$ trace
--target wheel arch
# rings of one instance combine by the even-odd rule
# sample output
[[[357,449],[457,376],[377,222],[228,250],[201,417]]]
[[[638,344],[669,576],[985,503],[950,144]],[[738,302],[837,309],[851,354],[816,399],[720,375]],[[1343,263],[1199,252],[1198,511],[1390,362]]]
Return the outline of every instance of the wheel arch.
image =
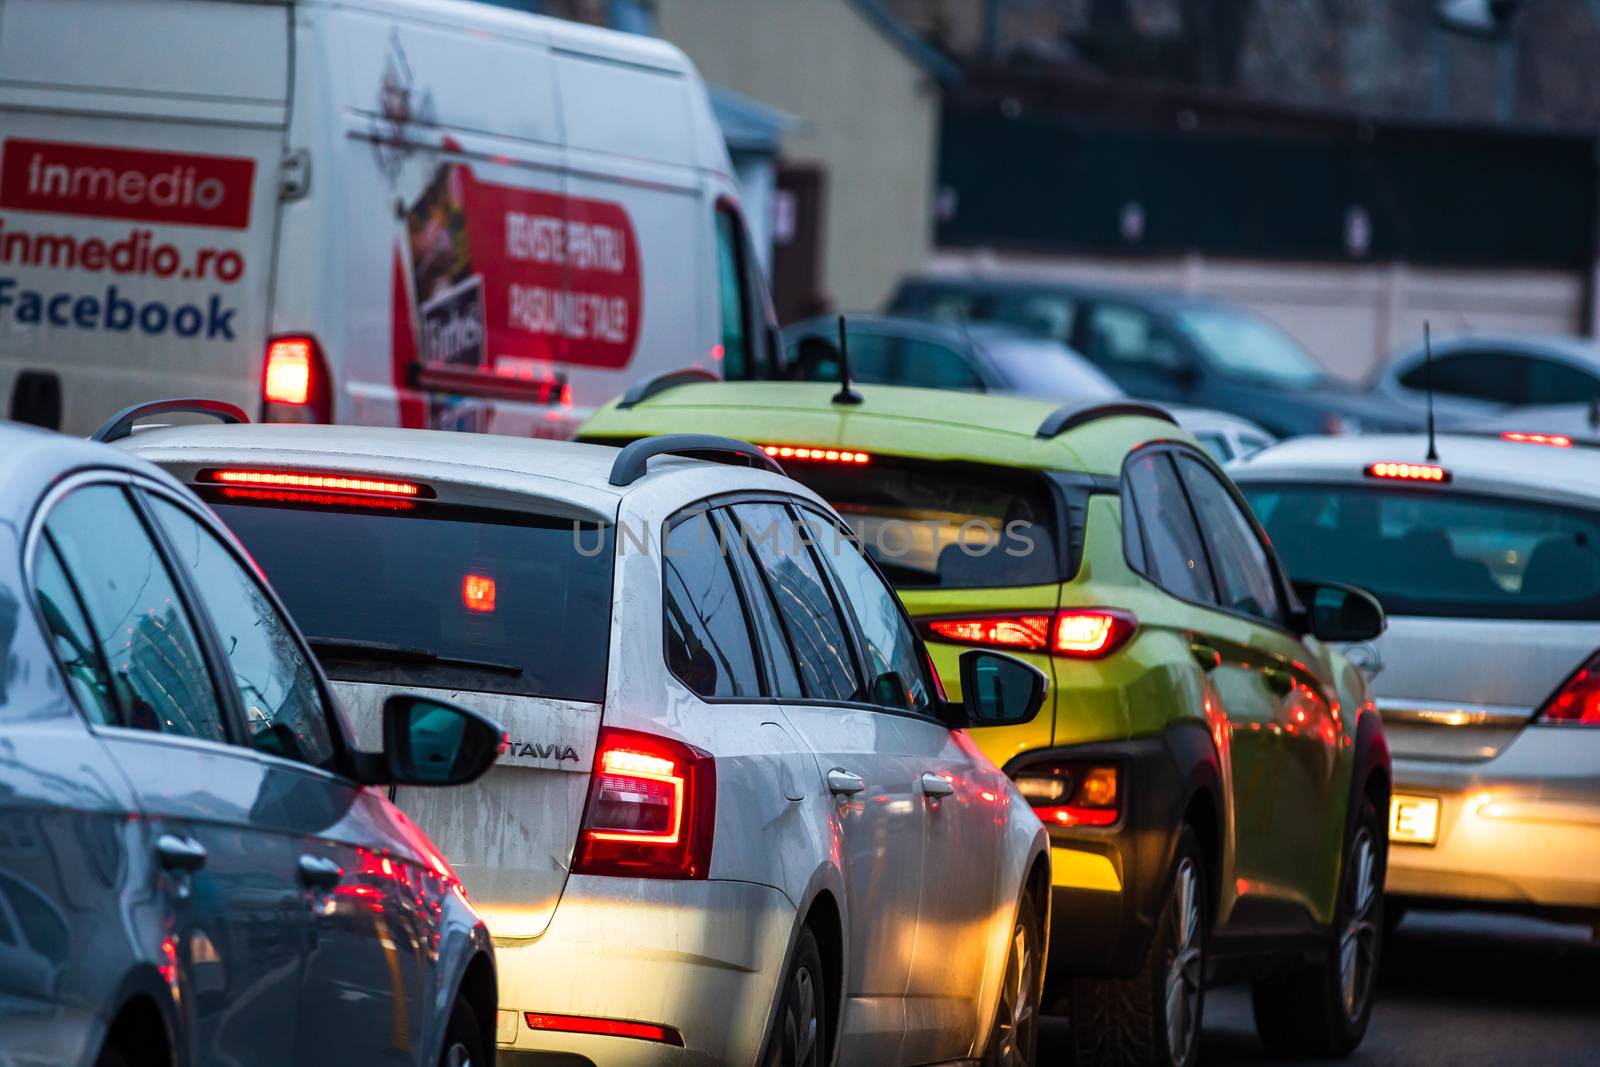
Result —
[[[463,973],[457,989],[457,998],[465,997],[475,1016],[485,1049],[492,1050],[496,1047],[496,1037],[498,1010],[498,990],[496,973],[490,955],[479,950],[473,954]]]
[[[107,1016],[101,1046],[116,1046],[131,1067],[167,1067],[188,1062],[177,1032],[170,992],[158,973],[142,969],[129,975],[118,991],[115,1010]]]

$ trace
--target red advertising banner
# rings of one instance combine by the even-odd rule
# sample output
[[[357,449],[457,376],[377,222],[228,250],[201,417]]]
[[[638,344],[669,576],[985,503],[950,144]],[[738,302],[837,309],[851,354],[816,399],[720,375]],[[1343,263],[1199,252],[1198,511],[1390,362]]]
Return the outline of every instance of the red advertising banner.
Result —
[[[127,149],[96,145],[6,138],[0,148],[0,207],[81,216],[238,229],[248,227],[255,162],[250,158]]]

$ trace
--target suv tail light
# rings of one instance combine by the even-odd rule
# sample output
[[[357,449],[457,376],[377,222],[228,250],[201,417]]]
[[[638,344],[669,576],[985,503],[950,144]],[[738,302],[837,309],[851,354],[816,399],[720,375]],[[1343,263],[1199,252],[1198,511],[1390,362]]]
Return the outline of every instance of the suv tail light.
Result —
[[[315,339],[309,336],[288,336],[271,339],[267,348],[262,381],[264,422],[328,423],[332,421],[332,391],[326,362]]]
[[[1122,793],[1119,768],[1116,764],[1093,761],[1064,761],[1060,763],[1034,765],[1018,771],[1014,778],[1019,792],[1027,799],[1037,815],[1046,826],[1110,826],[1120,817]]]
[[[925,637],[932,640],[1021,651],[1043,651],[1072,658],[1095,659],[1110,655],[1127,643],[1137,629],[1137,620],[1131,613],[1110,609],[1071,609],[1047,613],[1013,613],[957,618],[930,619],[922,622]]]
[[[657,878],[707,879],[713,843],[716,795],[715,760],[710,754],[678,741],[640,732],[601,727],[598,748],[573,866],[572,873]]]
[[[1563,683],[1542,706],[1534,718],[1535,722],[1596,726],[1600,726],[1600,653],[1597,653]]]

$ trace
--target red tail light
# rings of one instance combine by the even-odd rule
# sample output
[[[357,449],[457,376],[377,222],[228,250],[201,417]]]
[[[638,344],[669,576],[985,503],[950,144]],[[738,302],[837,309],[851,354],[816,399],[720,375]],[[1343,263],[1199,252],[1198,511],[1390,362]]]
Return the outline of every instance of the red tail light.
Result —
[[[1599,653],[1563,683],[1541,708],[1534,718],[1538,722],[1592,726],[1600,726],[1600,655]]]
[[[1034,809],[1035,813],[1046,826],[1110,826],[1119,819],[1121,796],[1120,770],[1117,765],[1087,761],[1067,761],[1062,763],[1030,766],[1016,773],[1015,780],[1018,789]]]
[[[639,732],[602,727],[572,873],[634,877],[704,879],[708,877],[713,841],[716,795],[715,758],[682,742]]]
[[[263,422],[332,422],[331,385],[325,361],[315,339],[308,336],[291,336],[272,339],[268,344],[263,373]]]
[[[1371,478],[1426,482],[1442,484],[1451,482],[1451,475],[1449,471],[1437,465],[1399,462],[1378,462],[1369,465],[1365,470],[1366,475]]]
[[[1092,659],[1108,656],[1127,643],[1137,628],[1137,621],[1131,613],[1110,609],[1071,609],[1048,613],[1013,613],[960,618],[930,619],[922,623],[926,636],[933,640],[1022,651],[1045,651],[1066,657]]]
[[[624,1037],[655,1041],[683,1048],[683,1037],[674,1029],[659,1025],[596,1017],[524,1012],[525,1022],[531,1030]]]
[[[1573,444],[1572,439],[1565,435],[1510,431],[1501,434],[1500,438],[1509,442],[1534,444],[1562,448],[1570,448]]]

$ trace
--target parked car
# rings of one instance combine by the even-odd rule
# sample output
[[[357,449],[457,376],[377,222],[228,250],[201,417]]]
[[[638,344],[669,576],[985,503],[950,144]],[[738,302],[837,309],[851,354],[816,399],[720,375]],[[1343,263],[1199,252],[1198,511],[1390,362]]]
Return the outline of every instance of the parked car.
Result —
[[[1263,428],[1249,420],[1217,411],[1169,405],[1165,408],[1185,430],[1189,431],[1217,463],[1224,465],[1275,443],[1276,438]]]
[[[396,800],[455,862],[499,945],[502,1061],[543,1062],[552,1053],[596,1063],[817,1065],[827,1063],[1029,1062],[1036,1027],[1050,882],[1046,835],[1028,803],[962,733],[967,726],[1032,720],[1044,700],[1045,676],[1004,654],[978,649],[961,661],[967,704],[946,703],[921,640],[876,569],[843,534],[836,514],[751,444],[702,436],[657,439],[623,449],[488,436],[346,427],[200,426],[140,432],[128,443],[212,502],[284,594],[363,730],[376,729],[376,708],[401,684],[478,707],[509,725],[510,750],[477,788],[425,794],[401,788]]]
[[[1190,296],[1067,282],[984,276],[967,277],[930,275],[905,279],[890,304],[891,313],[946,319],[957,315],[969,321],[994,321],[1028,329],[1068,345],[1098,367],[1131,396],[1215,409],[1248,419],[1280,438],[1299,434],[1421,429],[1422,421],[1409,407],[1335,380],[1302,345],[1262,317],[1233,305]]]
[[[1529,437],[1564,438],[1571,442],[1600,443],[1600,399],[1589,402],[1540,406],[1506,408],[1496,413],[1463,419],[1458,428],[1461,432],[1495,434],[1517,442]]]
[[[1435,410],[1439,425],[1453,428],[1471,425],[1509,408],[1569,405],[1578,408],[1600,400],[1600,345],[1588,339],[1526,335],[1465,335],[1433,342],[1432,384]],[[1429,373],[1422,344],[1391,357],[1374,373],[1372,392],[1426,416]]]
[[[0,1062],[107,1067],[160,1063],[244,1065],[402,1063],[423,1067],[492,1062],[497,980],[490,938],[447,861],[377,786],[461,784],[480,776],[496,758],[502,734],[497,724],[435,697],[395,690],[382,702],[382,742],[357,749],[305,641],[234,539],[193,495],[165,473],[115,448],[9,424],[0,428],[0,689]]]
[[[213,395],[269,420],[409,426],[562,437],[630,380],[691,358],[733,378],[756,374],[776,356],[776,325],[741,213],[737,181],[698,71],[679,49],[664,41],[458,0],[117,0],[6,0],[0,82],[30,88],[0,105],[5,252],[0,294],[0,416],[86,434],[112,409],[153,395]],[[174,41],[191,61],[173,62]]]
[[[1397,905],[1510,908],[1590,922],[1600,915],[1600,782],[1600,452],[1554,439],[1516,441],[1451,435],[1438,437],[1436,460],[1418,435],[1286,443],[1256,454],[1231,470],[1289,566],[1319,581],[1360,583],[1382,600],[1391,621],[1386,634],[1346,650],[1371,680],[1394,752],[1394,789],[1389,818],[1392,843],[1387,888]]]
[[[581,428],[584,440],[622,442],[697,426],[749,437],[841,512],[891,577],[945,677],[972,648],[1009,649],[1052,677],[1052,707],[1034,722],[973,729],[972,738],[1013,779],[1050,831],[1053,896],[1052,989],[1068,994],[1079,1064],[1194,1064],[1207,979],[1216,976],[1253,978],[1258,1029],[1276,1047],[1345,1054],[1359,1043],[1369,1022],[1380,943],[1390,761],[1362,674],[1323,641],[1376,637],[1383,612],[1368,595],[1345,586],[1293,586],[1241,498],[1213,460],[1163,410],[1136,402],[1050,404],[1034,400],[862,384],[858,402],[840,402],[834,386],[797,383],[691,383],[665,379],[637,385]]]
[[[1090,363],[1060,343],[1003,327],[981,324],[966,326],[940,324],[903,317],[852,314],[846,318],[845,330],[852,379],[859,382],[998,393],[1012,393],[1056,399],[1108,399],[1124,395],[1121,389]],[[792,325],[783,329],[784,377],[805,381],[838,381],[838,316],[829,316]]]

